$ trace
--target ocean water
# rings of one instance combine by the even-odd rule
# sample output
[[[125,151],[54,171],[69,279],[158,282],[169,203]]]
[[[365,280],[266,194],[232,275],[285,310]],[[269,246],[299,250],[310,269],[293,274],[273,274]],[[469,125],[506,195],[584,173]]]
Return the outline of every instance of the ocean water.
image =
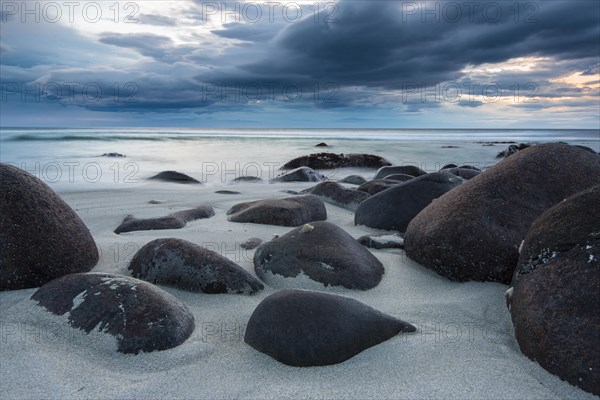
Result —
[[[340,153],[367,153],[379,155],[397,165],[415,164],[427,172],[435,172],[448,163],[473,165],[485,169],[499,161],[494,156],[508,145],[484,146],[482,142],[506,141],[539,143],[559,141],[586,146],[600,152],[600,130],[452,130],[374,129],[212,129],[92,128],[80,129],[64,128],[0,128],[0,161],[15,165],[37,176],[59,192],[126,188],[132,185],[153,185],[145,179],[163,170],[174,170],[185,173],[210,186],[222,186],[243,175],[260,176],[267,181],[280,173],[279,168],[288,161],[299,156],[322,151]],[[332,179],[339,179],[354,172],[368,178],[376,171],[351,168],[320,171]],[[102,157],[103,153],[117,152],[127,156],[123,158]],[[332,146],[323,148],[313,147],[321,141]],[[443,146],[457,146],[449,149]]]

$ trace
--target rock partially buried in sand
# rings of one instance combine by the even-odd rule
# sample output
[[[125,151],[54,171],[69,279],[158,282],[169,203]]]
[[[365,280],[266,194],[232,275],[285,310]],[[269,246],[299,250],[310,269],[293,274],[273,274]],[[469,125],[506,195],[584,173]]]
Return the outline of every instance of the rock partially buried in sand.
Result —
[[[313,170],[312,168],[306,167],[299,167],[288,172],[273,179],[273,182],[317,182],[322,181],[327,179],[326,177]]]
[[[97,262],[99,257],[96,245],[88,229],[73,209],[58,196],[54,191],[38,178],[16,167],[0,163],[0,290],[14,290],[39,286],[61,276],[77,272],[86,272],[92,269]]]
[[[119,158],[127,157],[125,155],[120,153],[114,152],[108,152],[110,153],[105,153],[100,156],[104,157]]]
[[[226,190],[218,190],[213,193],[219,194],[234,195],[240,194],[242,193],[238,191]]]
[[[202,184],[199,181],[185,174],[174,171],[164,171],[147,179],[152,180],[158,180],[168,182],[187,184],[193,183],[194,184]]]
[[[258,280],[240,266],[217,253],[182,239],[157,239],[146,244],[136,253],[129,266],[132,276],[156,284],[162,284],[190,291],[214,294],[219,293],[253,294],[265,287]]]
[[[451,174],[443,172],[438,172],[421,176],[400,184],[396,185],[373,196],[361,203],[355,213],[355,224],[368,226],[373,228],[399,231],[404,232],[412,219],[433,201],[462,183],[463,179]]]
[[[173,296],[152,284],[130,277],[99,273],[82,274],[78,273],[65,276],[49,282],[36,291],[30,298],[55,315],[67,315],[69,324],[88,333],[95,331],[100,331],[115,337],[118,351],[124,353],[149,352],[173,348],[184,342],[194,330],[194,318],[185,305]]]
[[[259,183],[264,182],[262,178],[254,176],[241,176],[232,180],[231,184],[244,183]]]
[[[557,143],[535,145],[506,159],[436,200],[415,217],[408,226],[405,237],[405,251],[410,258],[452,280],[465,281],[470,280],[509,283],[519,257],[518,248],[530,225],[543,211],[569,196],[600,183],[600,157],[578,147]]]
[[[307,222],[325,220],[327,217],[325,206],[318,197],[311,195],[279,199],[268,199],[236,204],[231,209],[227,211],[228,220],[234,222],[248,222],[262,224],[285,226],[298,226]]]
[[[284,288],[308,288],[321,289],[326,286],[340,286],[350,289],[368,290],[378,285],[384,273],[383,265],[376,257],[347,233],[336,225],[326,222],[311,222],[259,246],[254,255],[254,264],[256,273],[264,282],[273,287]]]
[[[283,170],[296,168],[304,166],[316,169],[332,169],[349,167],[366,168],[379,168],[385,166],[392,165],[386,160],[379,156],[367,154],[350,154],[319,153],[306,156],[299,157],[290,161],[280,168]]]
[[[405,165],[401,166],[386,166],[379,169],[375,175],[374,180],[381,179],[389,175],[396,174],[403,174],[410,175],[416,177],[427,174],[427,173],[419,168],[419,167],[411,165]]]
[[[250,346],[284,364],[301,367],[320,366],[335,364],[345,361],[365,350],[383,342],[401,333],[415,332],[416,328],[408,323],[390,316],[351,298],[319,292],[300,290],[284,290],[268,296],[255,309],[248,323],[244,339]]]
[[[214,211],[211,206],[203,205],[192,209],[176,212],[164,217],[141,219],[136,218],[131,215],[127,216],[120,225],[113,231],[118,234],[133,231],[154,230],[181,229],[189,222],[194,220],[208,218],[214,216]]]
[[[516,338],[523,353],[552,373],[587,391],[600,395],[600,208],[600,186],[596,186],[568,198],[544,212],[529,228],[513,278],[512,298],[509,302]]]
[[[249,238],[244,242],[240,244],[240,248],[247,250],[252,250],[256,248],[261,244],[262,244],[263,240],[259,238]]]
[[[327,143],[323,142],[317,144],[313,147],[330,147]]]
[[[329,181],[320,183],[310,188],[301,191],[300,194],[312,194],[317,196],[324,201],[352,211],[356,210],[361,202],[370,197],[368,193],[352,189],[346,188],[338,183]]]

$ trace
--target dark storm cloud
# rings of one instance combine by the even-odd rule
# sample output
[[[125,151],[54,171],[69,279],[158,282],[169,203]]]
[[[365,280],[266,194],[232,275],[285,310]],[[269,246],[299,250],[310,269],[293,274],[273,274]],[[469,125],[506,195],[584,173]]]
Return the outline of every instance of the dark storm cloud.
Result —
[[[461,18],[454,23],[443,15],[444,2],[435,2],[440,9],[438,22],[430,14],[423,23],[421,13],[410,14],[406,4],[414,4],[420,9],[420,3],[377,1],[345,1],[338,2],[337,22],[326,22],[322,19],[317,23],[311,18],[285,28],[273,39],[268,52],[269,56],[263,61],[244,66],[246,70],[268,74],[290,73],[317,79],[328,79],[338,83],[399,89],[407,82],[416,81],[439,82],[457,79],[465,66],[486,63],[495,63],[522,56],[551,56],[560,59],[592,57],[598,55],[600,30],[598,16],[600,3],[595,1],[536,1],[535,19],[524,21],[525,15],[519,15],[517,20],[511,8],[514,2],[478,2],[480,12],[476,9],[469,14],[464,10]],[[483,13],[489,3],[500,9],[502,16],[496,19],[491,11]]]

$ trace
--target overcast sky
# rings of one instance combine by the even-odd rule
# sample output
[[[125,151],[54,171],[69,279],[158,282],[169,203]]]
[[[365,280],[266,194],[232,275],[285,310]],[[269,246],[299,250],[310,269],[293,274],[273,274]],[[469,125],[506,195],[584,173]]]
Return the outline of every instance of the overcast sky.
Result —
[[[188,0],[166,1],[2,1],[0,19],[1,88],[0,126],[286,127],[445,128],[600,128],[600,1],[481,1],[433,2],[340,0],[336,2],[238,1],[233,2]]]

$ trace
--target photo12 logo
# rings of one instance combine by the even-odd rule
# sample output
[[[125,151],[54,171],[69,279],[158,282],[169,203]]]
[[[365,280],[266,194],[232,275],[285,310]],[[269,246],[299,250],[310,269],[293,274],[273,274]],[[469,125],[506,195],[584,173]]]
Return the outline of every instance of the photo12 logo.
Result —
[[[126,1],[85,1],[81,2],[77,1],[1,1],[0,8],[1,22],[5,23],[9,21],[18,21],[22,23],[74,23],[79,21],[83,21],[89,23],[96,23],[100,21],[111,21],[115,23],[139,23],[138,17],[140,9],[138,2]]]

